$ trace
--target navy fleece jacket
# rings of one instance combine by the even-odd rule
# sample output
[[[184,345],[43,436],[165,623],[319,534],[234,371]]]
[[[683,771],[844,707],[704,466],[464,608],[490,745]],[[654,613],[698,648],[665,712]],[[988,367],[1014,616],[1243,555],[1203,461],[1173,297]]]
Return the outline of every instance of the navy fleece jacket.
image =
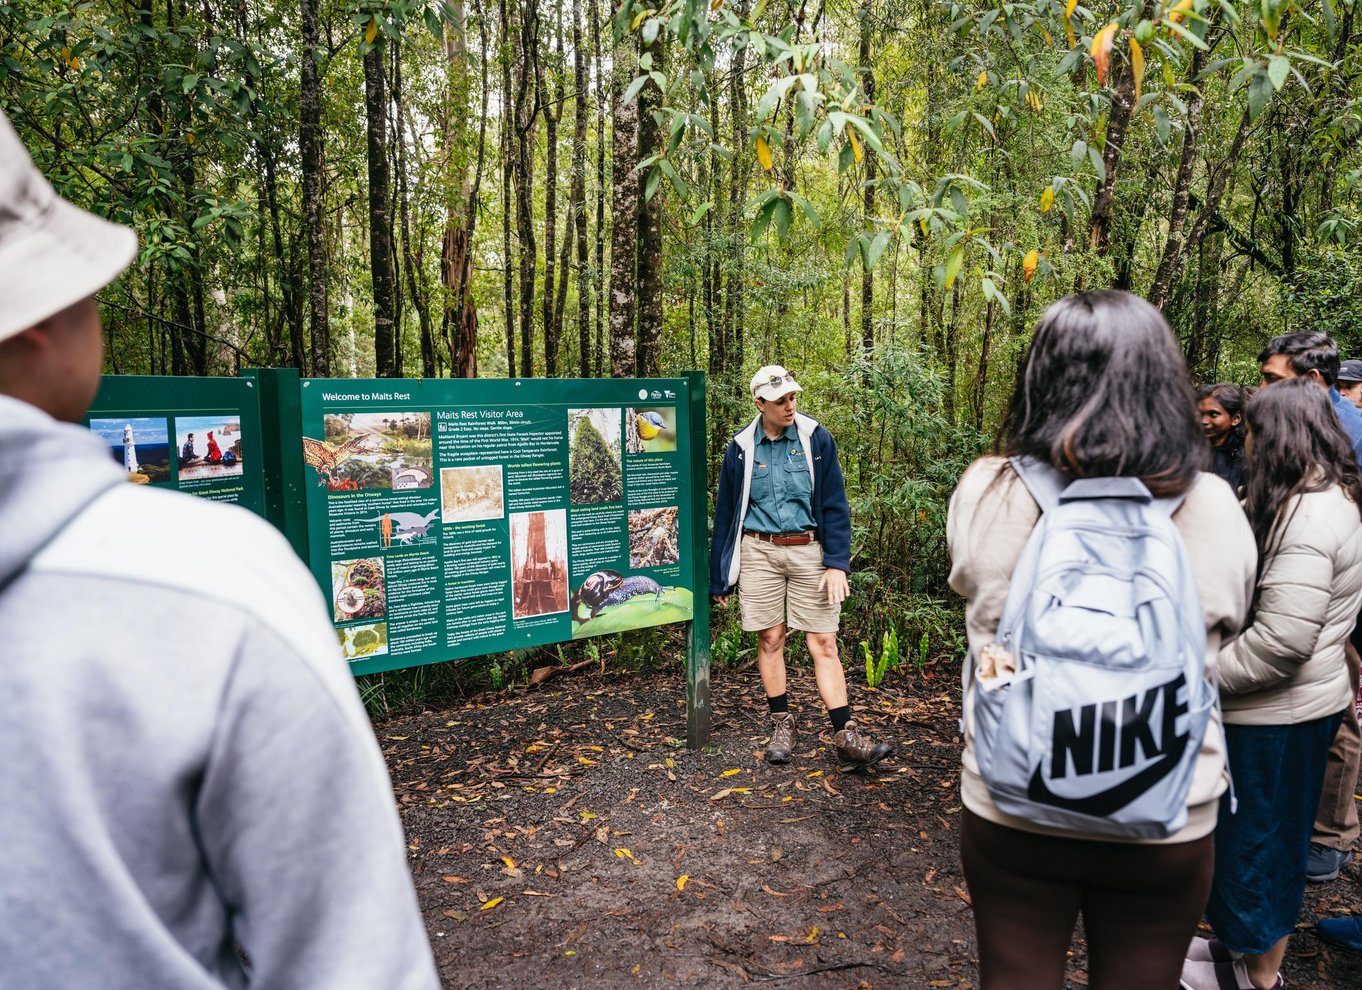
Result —
[[[753,454],[761,421],[760,415],[733,436],[726,450],[716,498],[710,562],[710,594],[727,596],[738,583],[741,556],[737,549],[749,503]],[[812,505],[817,535],[822,546],[824,567],[850,572],[851,529],[849,508],[835,442],[828,430],[810,417],[796,413],[796,428],[807,451],[812,481]]]

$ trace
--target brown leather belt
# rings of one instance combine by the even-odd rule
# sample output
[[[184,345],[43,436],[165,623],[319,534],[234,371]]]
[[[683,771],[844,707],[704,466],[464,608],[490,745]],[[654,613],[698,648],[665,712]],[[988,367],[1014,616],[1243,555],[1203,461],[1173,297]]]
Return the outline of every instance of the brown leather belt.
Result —
[[[760,541],[783,547],[804,546],[813,542],[815,538],[815,532],[811,530],[798,533],[786,533],[774,534],[752,531],[744,531],[744,535],[752,537]]]

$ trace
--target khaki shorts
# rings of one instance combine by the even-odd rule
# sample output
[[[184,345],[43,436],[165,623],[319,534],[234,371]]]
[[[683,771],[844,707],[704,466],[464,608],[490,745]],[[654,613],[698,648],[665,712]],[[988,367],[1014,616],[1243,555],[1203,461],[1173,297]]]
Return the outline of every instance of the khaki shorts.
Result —
[[[838,631],[841,606],[829,604],[826,591],[818,588],[824,572],[822,546],[816,539],[806,545],[788,547],[776,546],[743,533],[740,546],[739,594],[745,631],[757,631],[783,624],[789,629],[820,633]]]

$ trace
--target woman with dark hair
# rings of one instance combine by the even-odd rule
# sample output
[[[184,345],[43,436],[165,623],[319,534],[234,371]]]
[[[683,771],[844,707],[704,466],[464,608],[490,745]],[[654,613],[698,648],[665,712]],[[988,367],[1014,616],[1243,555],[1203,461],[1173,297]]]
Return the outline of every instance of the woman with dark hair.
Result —
[[[1218,383],[1199,387],[1197,391],[1197,406],[1203,432],[1212,452],[1213,461],[1210,467],[1211,472],[1224,479],[1237,494],[1244,484],[1243,410],[1246,399],[1245,389],[1231,383]]]
[[[1067,479],[1123,477],[1139,479],[1156,498],[1182,499],[1171,521],[1182,539],[1198,593],[1206,640],[1205,662],[1210,673],[1222,640],[1238,631],[1248,609],[1256,561],[1252,533],[1231,491],[1200,468],[1207,458],[1186,367],[1173,334],[1157,309],[1129,293],[1108,290],[1068,296],[1049,307],[1033,332],[994,456],[983,457],[966,472],[953,495],[948,520],[952,587],[965,598],[970,664],[995,645],[1012,574],[1042,511],[1007,459],[1024,455],[1058,470]],[[1051,829],[999,809],[981,775],[970,696],[966,696],[962,787],[961,854],[975,914],[982,990],[1057,990],[1063,985],[1067,952],[1077,917],[1083,915],[1089,953],[1088,984],[1096,990],[1141,990],[1174,986],[1210,889],[1215,824],[1221,794],[1227,789],[1222,730],[1213,712],[1194,766],[1186,803],[1186,824],[1163,839],[1116,840],[1089,833]]]
[[[1246,409],[1248,468],[1244,507],[1258,547],[1260,563],[1251,624],[1220,651],[1219,670],[1229,761],[1234,773],[1237,811],[1224,804],[1215,836],[1215,876],[1207,912],[1217,939],[1193,941],[1183,972],[1183,987],[1193,990],[1282,987],[1279,969],[1302,903],[1310,841],[1331,742],[1353,695],[1343,651],[1362,602],[1362,476],[1326,391],[1304,378],[1275,383],[1251,399]]]

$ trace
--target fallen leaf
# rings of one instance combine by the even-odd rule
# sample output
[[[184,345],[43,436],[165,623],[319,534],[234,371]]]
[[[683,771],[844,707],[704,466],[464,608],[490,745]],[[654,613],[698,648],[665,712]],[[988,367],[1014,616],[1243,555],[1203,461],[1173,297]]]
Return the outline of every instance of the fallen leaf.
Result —
[[[958,885],[953,885],[952,889],[961,899],[965,903],[972,906],[972,900],[968,892]]]
[[[459,876],[450,875],[442,877],[442,880],[448,883],[455,884],[465,884],[471,882],[469,879]]]
[[[789,892],[781,892],[774,889],[767,885],[763,884],[761,888],[762,890],[772,896],[783,898],[791,895]]]
[[[499,858],[505,865],[508,869],[515,869],[517,865],[514,859],[509,856],[503,856]]]
[[[723,771],[720,775],[722,777],[729,777],[741,773],[741,769],[737,768],[734,768]]]
[[[496,908],[499,905],[504,901],[504,897],[498,896],[483,903],[479,909],[481,911],[485,911]]]
[[[825,914],[843,910],[845,906],[841,901],[833,904],[818,908],[818,913],[822,913]]]
[[[804,940],[804,944],[811,944],[816,940],[820,933],[820,927],[814,926]]]
[[[446,909],[442,911],[443,916],[450,918],[459,922],[462,922],[466,920],[467,916],[464,912],[453,909]]]
[[[676,887],[677,891],[684,891],[686,884],[689,879],[689,874],[683,874],[676,879]]]
[[[526,890],[522,892],[524,896],[545,897],[554,897],[558,895],[553,893],[534,890]]]

